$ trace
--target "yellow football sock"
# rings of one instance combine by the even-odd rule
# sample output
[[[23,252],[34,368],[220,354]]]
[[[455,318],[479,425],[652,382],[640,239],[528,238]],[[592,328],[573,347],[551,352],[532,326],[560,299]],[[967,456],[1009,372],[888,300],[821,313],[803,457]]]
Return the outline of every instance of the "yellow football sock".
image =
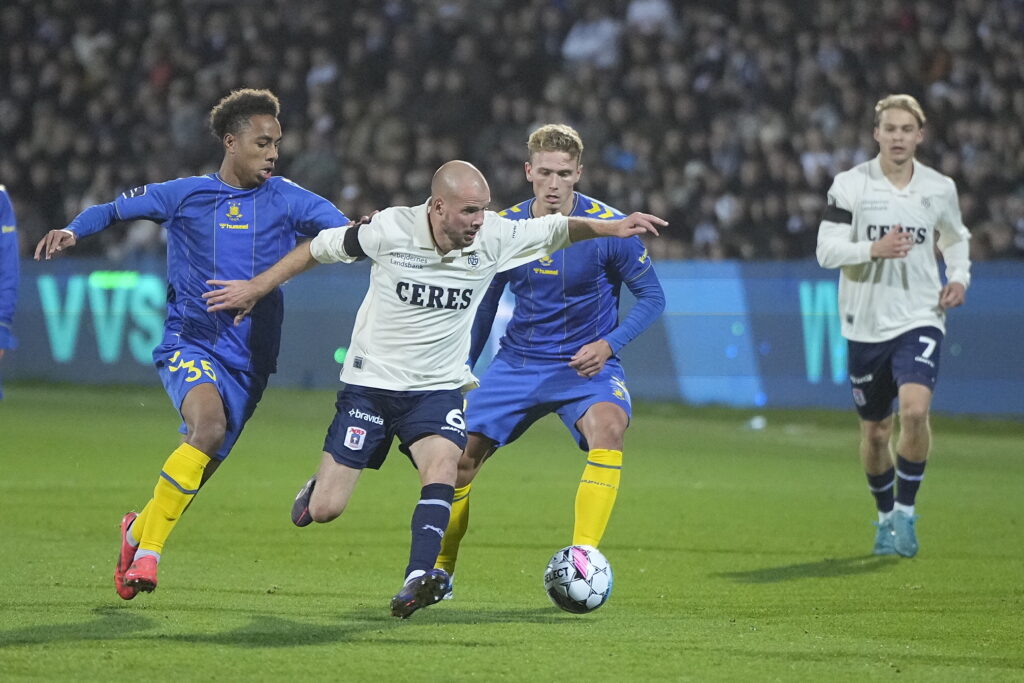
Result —
[[[142,511],[138,515],[130,527],[131,535],[136,541],[140,541],[142,537],[145,525],[153,506],[153,499],[151,498],[144,507]]]
[[[435,564],[435,568],[444,569],[449,575],[454,572],[460,544],[468,528],[469,518],[469,495],[472,484],[471,482],[463,487],[455,487],[450,518],[447,529],[442,539],[440,552]]]
[[[575,521],[572,540],[572,545],[585,545],[598,546],[604,533],[616,499],[621,474],[622,452],[617,450],[593,449],[589,451],[588,458],[575,499]]]
[[[146,519],[140,539],[140,549],[160,553],[166,540],[186,507],[199,488],[204,470],[211,458],[189,444],[183,443],[170,455],[164,465],[154,491],[153,498],[144,510]]]

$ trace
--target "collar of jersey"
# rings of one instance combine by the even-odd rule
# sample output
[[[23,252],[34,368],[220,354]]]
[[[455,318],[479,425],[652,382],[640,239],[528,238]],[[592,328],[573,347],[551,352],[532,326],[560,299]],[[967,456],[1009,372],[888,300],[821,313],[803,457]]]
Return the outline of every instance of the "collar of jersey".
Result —
[[[429,199],[427,203],[419,207],[420,215],[425,219],[422,224],[418,219],[412,237],[414,246],[419,249],[432,251],[435,253],[439,253],[431,234],[429,219]],[[480,233],[478,232],[477,237],[472,245],[460,250],[453,250],[440,256],[446,257],[456,253],[463,255],[467,255],[476,251],[479,243]]]
[[[904,188],[897,188],[885,175],[881,168],[880,161],[880,154],[873,159],[873,173],[876,174],[874,180],[888,190],[898,195],[903,195],[908,194],[915,188],[922,173],[922,168],[920,163],[916,158],[912,159],[913,171],[910,182]]]
[[[251,188],[244,188],[238,187],[226,182],[220,175],[219,172],[214,172],[216,173],[212,174],[215,179],[224,185],[235,190],[242,192],[248,192],[258,189],[263,186],[261,185]]]

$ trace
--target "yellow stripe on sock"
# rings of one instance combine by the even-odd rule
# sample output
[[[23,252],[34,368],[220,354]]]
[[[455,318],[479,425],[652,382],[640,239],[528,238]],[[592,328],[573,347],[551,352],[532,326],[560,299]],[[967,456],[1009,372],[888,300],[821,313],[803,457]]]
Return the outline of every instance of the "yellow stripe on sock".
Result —
[[[593,449],[588,454],[588,459],[580,481],[575,502],[575,517],[572,544],[598,546],[604,534],[614,506],[620,482],[622,462],[622,452],[617,450]]]

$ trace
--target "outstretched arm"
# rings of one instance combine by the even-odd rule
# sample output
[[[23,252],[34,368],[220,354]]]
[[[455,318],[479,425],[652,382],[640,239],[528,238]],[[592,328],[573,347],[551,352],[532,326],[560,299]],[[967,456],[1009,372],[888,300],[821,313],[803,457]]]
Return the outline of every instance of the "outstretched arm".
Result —
[[[569,237],[572,243],[599,237],[618,237],[622,238],[649,233],[659,236],[658,226],[663,227],[668,225],[667,221],[653,215],[639,212],[635,212],[625,217],[617,220],[606,220],[587,218],[569,217],[568,221]]]
[[[75,218],[66,228],[50,230],[37,244],[34,254],[35,260],[50,260],[54,254],[75,246],[79,236],[86,236],[103,230],[118,219],[114,202],[91,206],[86,209]]]
[[[234,320],[234,325],[239,325],[261,298],[289,279],[311,268],[319,262],[311,254],[309,241],[304,241],[267,270],[249,280],[208,280],[206,284],[220,288],[202,294],[207,301],[209,313],[225,310],[238,310]]]

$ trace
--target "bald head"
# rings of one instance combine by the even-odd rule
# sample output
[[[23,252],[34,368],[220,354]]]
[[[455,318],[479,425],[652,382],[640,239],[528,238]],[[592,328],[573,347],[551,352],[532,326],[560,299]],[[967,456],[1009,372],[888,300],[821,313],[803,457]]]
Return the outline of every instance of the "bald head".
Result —
[[[431,196],[449,198],[467,193],[485,193],[489,198],[489,187],[482,173],[474,166],[466,161],[454,160],[446,163],[439,167],[432,178],[431,187]]]
[[[471,245],[483,224],[487,207],[490,202],[490,191],[484,176],[476,167],[464,161],[455,160],[443,164],[434,174],[431,185],[431,196],[428,216],[433,237],[440,253],[444,254],[454,249],[464,249]]]

